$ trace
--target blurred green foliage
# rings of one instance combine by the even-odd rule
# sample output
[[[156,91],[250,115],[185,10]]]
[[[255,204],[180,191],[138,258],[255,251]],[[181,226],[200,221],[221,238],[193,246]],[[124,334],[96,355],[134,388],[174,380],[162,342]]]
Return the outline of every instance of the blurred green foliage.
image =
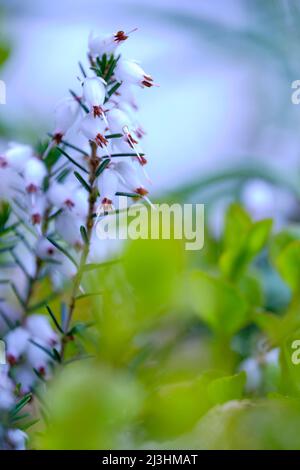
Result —
[[[74,340],[67,345],[67,364],[59,367],[56,377],[43,397],[48,424],[39,424],[31,429],[32,446],[45,449],[185,448],[276,449],[300,448],[300,366],[292,363],[292,341],[300,338],[299,303],[300,288],[298,263],[300,236],[294,228],[271,235],[272,224],[270,220],[254,222],[241,206],[233,203],[227,210],[223,235],[219,241],[207,234],[204,249],[197,253],[185,251],[181,240],[139,240],[126,243],[121,261],[94,266],[85,275],[84,283],[87,294],[76,310],[76,321],[90,323],[88,328],[79,328]],[[290,298],[280,313],[267,309],[269,295],[264,278],[277,269],[284,287],[289,286]],[[253,371],[242,364],[249,358],[255,362],[259,375],[258,383],[249,387]],[[280,361],[268,359],[275,347],[280,349]],[[86,358],[73,363],[75,350],[85,352]]]

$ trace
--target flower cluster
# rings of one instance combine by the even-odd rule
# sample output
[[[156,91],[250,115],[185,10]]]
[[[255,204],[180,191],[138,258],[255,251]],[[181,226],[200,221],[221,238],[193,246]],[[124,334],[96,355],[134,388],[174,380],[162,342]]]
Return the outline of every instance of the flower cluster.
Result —
[[[129,34],[119,31],[112,35],[91,34],[88,43],[88,65],[86,69],[80,64],[81,75],[80,90],[61,100],[55,109],[55,124],[49,141],[34,148],[30,146],[13,142],[0,154],[0,200],[5,201],[0,204],[0,337],[5,340],[7,365],[0,367],[0,414],[8,415],[6,427],[0,427],[0,444],[5,448],[24,449],[26,436],[21,429],[16,428],[10,418],[30,401],[37,385],[50,377],[56,360],[63,362],[66,339],[71,340],[70,330],[73,311],[84,265],[91,260],[92,253],[97,253],[97,245],[102,243],[95,235],[94,227],[98,217],[103,217],[118,207],[118,198],[125,195],[132,201],[143,198],[147,201],[147,175],[145,171],[146,160],[141,144],[144,132],[136,117],[138,107],[134,94],[134,87],[148,88],[154,85],[152,77],[136,62],[124,59],[117,53],[118,47],[128,39]],[[54,295],[64,289],[65,283],[74,281],[74,288],[67,310],[65,324],[60,326],[53,314],[56,333],[43,311],[48,305],[48,300],[39,298],[39,287],[44,279],[51,279]]]

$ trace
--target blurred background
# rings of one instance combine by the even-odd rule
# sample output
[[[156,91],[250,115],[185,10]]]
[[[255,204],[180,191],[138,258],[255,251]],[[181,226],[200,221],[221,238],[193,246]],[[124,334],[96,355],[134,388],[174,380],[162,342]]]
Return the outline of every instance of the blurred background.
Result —
[[[89,30],[101,31],[130,30],[138,26],[138,31],[122,48],[123,55],[142,61],[145,70],[152,74],[161,88],[140,91],[140,118],[147,132],[145,147],[149,160],[149,171],[153,180],[153,192],[163,193],[193,184],[189,194],[197,188],[197,182],[208,174],[226,169],[247,167],[256,184],[243,196],[247,199],[263,198],[264,207],[273,211],[274,195],[271,187],[256,180],[263,173],[264,179],[273,179],[267,167],[295,178],[299,168],[299,138],[300,108],[291,103],[291,82],[300,78],[299,47],[300,4],[295,0],[225,0],[206,1],[146,0],[137,1],[127,0],[81,0],[75,1],[1,0],[2,21],[1,34],[10,45],[11,53],[1,72],[1,78],[7,83],[7,105],[0,108],[2,131],[6,130],[6,135],[16,140],[38,138],[53,127],[52,112],[56,102],[77,84],[78,60],[85,60]],[[277,205],[281,216],[294,210],[289,191],[281,193]],[[224,190],[227,198],[232,196],[232,186],[218,184],[218,190]],[[208,198],[203,194],[202,198],[206,203]]]

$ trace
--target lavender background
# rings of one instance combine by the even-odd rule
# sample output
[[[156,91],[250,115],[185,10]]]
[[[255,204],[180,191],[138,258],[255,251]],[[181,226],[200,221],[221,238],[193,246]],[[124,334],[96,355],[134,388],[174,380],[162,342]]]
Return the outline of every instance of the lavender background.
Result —
[[[77,62],[85,57],[88,33],[91,29],[109,31],[139,29],[122,48],[123,55],[142,61],[145,70],[151,73],[160,87],[138,91],[141,106],[140,117],[148,133],[144,144],[149,158],[149,172],[153,179],[153,191],[163,191],[202,177],[210,172],[235,165],[268,163],[293,177],[298,177],[300,107],[291,103],[291,82],[300,78],[300,7],[299,2],[291,0],[188,0],[181,2],[174,0],[75,0],[26,0],[1,0],[5,15],[5,32],[13,42],[13,54],[0,76],[7,82],[7,105],[0,108],[3,120],[21,129],[24,134],[28,126],[30,136],[42,134],[52,128],[52,111],[56,102],[67,93],[68,88],[76,86]]]

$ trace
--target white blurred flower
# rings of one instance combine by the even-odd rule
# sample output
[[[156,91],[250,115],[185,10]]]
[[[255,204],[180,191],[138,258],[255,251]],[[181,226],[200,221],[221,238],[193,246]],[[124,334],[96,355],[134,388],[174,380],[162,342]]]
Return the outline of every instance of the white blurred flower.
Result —
[[[14,368],[14,379],[16,383],[20,384],[20,390],[21,394],[25,394],[31,392],[34,385],[36,383],[37,377],[31,365],[25,364],[21,364],[23,365],[19,365]]]
[[[13,365],[17,363],[26,350],[30,336],[29,332],[25,328],[21,327],[17,327],[16,329],[10,331],[5,337],[6,348],[7,358],[9,364]]]
[[[0,157],[0,167],[4,168],[8,166],[18,171],[22,171],[26,165],[27,161],[33,157],[33,151],[30,146],[12,142],[9,144],[9,148]]]
[[[29,365],[43,376],[46,376],[48,371],[48,364],[50,359],[48,355],[41,347],[45,347],[47,350],[48,345],[42,341],[38,338],[34,337],[31,339],[37,344],[29,343],[26,355]]]
[[[9,429],[7,432],[7,436],[10,443],[13,447],[14,450],[25,450],[26,445],[26,441],[28,438],[27,434],[21,430],[17,429]]]
[[[31,194],[37,192],[41,187],[44,179],[47,173],[45,165],[42,161],[37,158],[30,158],[26,163],[24,169],[24,173],[25,187],[27,192]]]
[[[25,322],[25,326],[28,332],[34,337],[39,339],[48,345],[53,346],[57,344],[58,339],[57,335],[52,328],[49,321],[48,317],[39,314],[35,314],[27,317]]]
[[[101,200],[101,209],[105,212],[112,210],[113,206],[114,206],[115,194],[117,191],[119,183],[119,174],[112,168],[106,168],[100,175],[97,182]]]
[[[74,246],[78,248],[82,247],[83,242],[80,231],[80,227],[85,224],[85,220],[77,215],[73,215],[70,211],[64,211],[56,217],[55,222],[55,227],[56,231],[65,241]]]

